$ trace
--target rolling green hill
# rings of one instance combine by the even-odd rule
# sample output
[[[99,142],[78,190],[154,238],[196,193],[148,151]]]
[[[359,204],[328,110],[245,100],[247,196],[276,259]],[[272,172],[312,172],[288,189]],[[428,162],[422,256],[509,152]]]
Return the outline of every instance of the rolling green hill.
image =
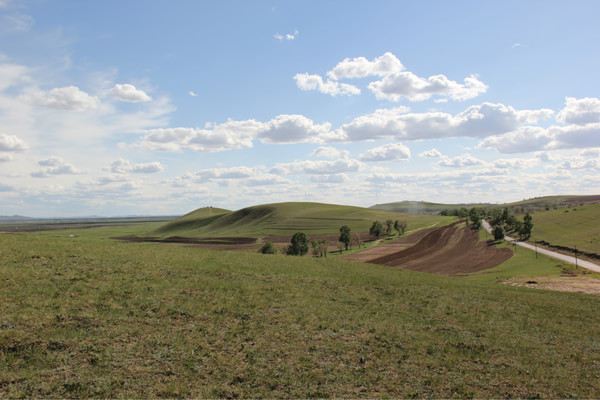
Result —
[[[569,208],[538,212],[532,214],[534,226],[533,234],[530,240],[544,241],[555,246],[561,246],[573,249],[576,246],[578,250],[589,253],[600,254],[600,204],[592,204],[581,206],[577,205]]]
[[[157,229],[154,233],[166,236],[171,235],[194,236],[250,236],[289,235],[299,231],[303,231],[308,234],[330,234],[339,232],[339,228],[344,225],[348,225],[354,232],[368,232],[373,221],[377,220],[383,223],[389,219],[407,221],[409,231],[425,227],[438,223],[443,223],[451,220],[451,218],[427,215],[404,214],[358,207],[315,203],[305,203],[287,202],[253,206],[233,212],[220,210],[221,214],[207,214],[205,209],[197,210],[171,222]]]

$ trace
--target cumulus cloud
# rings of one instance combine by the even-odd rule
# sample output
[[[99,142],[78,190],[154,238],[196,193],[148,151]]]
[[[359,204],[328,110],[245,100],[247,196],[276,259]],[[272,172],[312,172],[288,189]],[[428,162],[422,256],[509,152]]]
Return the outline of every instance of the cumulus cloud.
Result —
[[[30,175],[37,178],[46,178],[52,175],[70,175],[81,174],[82,172],[77,169],[71,164],[67,163],[59,157],[51,157],[44,160],[39,161],[37,165],[48,167],[42,169],[38,171],[32,172]]]
[[[566,97],[566,107],[557,114],[556,119],[559,122],[581,125],[600,122],[600,99],[596,98],[588,98],[578,99],[570,97]]]
[[[327,133],[330,129],[331,123],[320,124],[316,124],[311,120],[301,115],[279,115],[268,122],[257,136],[267,143],[295,143],[314,140],[318,137]]]
[[[530,159],[514,158],[512,159],[503,159],[495,160],[492,164],[495,168],[506,169],[506,168],[519,169],[523,169],[533,167],[539,164],[539,159]]]
[[[551,126],[548,130],[548,135],[552,137],[553,141],[549,144],[548,148],[557,149],[589,148],[600,147],[600,123],[590,123],[583,125]]]
[[[356,141],[381,139],[414,140],[455,137],[485,137],[510,132],[525,123],[531,123],[552,115],[554,111],[545,109],[537,110],[516,110],[512,107],[501,104],[486,103],[479,105],[471,106],[463,112],[456,115],[439,112],[417,113],[405,113],[405,108],[385,109],[380,109],[371,114],[361,116],[322,137],[327,141]]]
[[[444,159],[438,162],[438,166],[449,167],[460,168],[472,166],[485,164],[483,161],[471,156],[470,154],[465,154],[449,159]]]
[[[159,162],[141,163],[133,164],[127,160],[120,159],[111,163],[111,172],[119,174],[129,173],[148,174],[162,172],[164,169],[163,165]]]
[[[253,146],[252,141],[258,134],[266,129],[265,124],[254,120],[238,121],[229,121],[205,129],[199,128],[161,128],[146,130],[144,135],[141,139],[137,146],[154,151],[163,151],[174,152],[188,150],[206,152],[212,152],[244,148],[250,148]]]
[[[298,87],[304,90],[315,90],[335,96],[341,94],[357,94],[361,91],[356,87],[343,84],[337,81],[344,79],[362,78],[372,76],[382,77],[381,80],[370,82],[367,87],[374,93],[377,98],[397,102],[404,98],[414,101],[423,101],[435,96],[442,96],[437,101],[447,101],[448,98],[461,101],[473,98],[487,91],[488,86],[479,80],[478,76],[473,74],[465,78],[463,84],[454,81],[441,74],[426,78],[420,77],[410,71],[406,71],[400,60],[389,51],[371,61],[364,57],[347,58],[340,62],[331,70],[327,74],[328,79],[325,83],[319,75],[298,74],[294,77]]]
[[[95,96],[91,96],[77,87],[75,86],[66,86],[68,87],[55,88],[47,92],[40,92],[28,95],[25,95],[21,98],[25,101],[34,105],[61,110],[72,111],[83,111],[97,108],[99,104],[98,98]]]
[[[297,87],[304,91],[312,90],[316,90],[322,93],[327,94],[332,96],[345,95],[349,96],[352,95],[360,94],[360,89],[352,85],[338,82],[328,79],[324,82],[322,77],[318,75],[313,75],[306,73],[299,73],[294,76]]]
[[[589,148],[582,151],[581,151],[580,155],[583,157],[600,157],[600,148]]]
[[[341,183],[349,182],[350,180],[349,175],[342,173],[337,174],[321,175],[312,175],[310,178],[311,182],[318,183],[336,184]]]
[[[15,135],[10,135],[0,134],[0,151],[7,151],[14,152],[23,151],[27,149],[28,147],[26,143]]]
[[[587,160],[566,160],[561,163],[557,165],[557,168],[570,170],[577,169],[584,169],[595,170],[600,168],[600,159],[589,159]]]
[[[376,58],[372,61],[370,61],[364,57],[359,57],[351,59],[347,58],[340,62],[331,70],[326,75],[333,80],[359,78],[369,76],[384,76],[393,73],[403,71],[405,68],[397,57],[390,52],[386,52],[381,56]]]
[[[426,79],[407,71],[387,75],[380,81],[371,82],[368,87],[376,96],[379,99],[384,99],[397,102],[404,98],[413,101],[423,101],[428,99],[435,95],[446,96],[454,100],[462,101],[473,98],[487,91],[488,86],[481,82],[476,75],[472,75],[464,79],[464,85],[449,79],[443,75],[438,75],[432,76]]]
[[[253,177],[257,175],[257,169],[241,166],[240,167],[220,168],[207,169],[199,171],[193,175],[196,182],[204,182],[208,181],[219,180],[240,179]]]
[[[276,117],[267,122],[261,122],[254,120],[237,121],[229,120],[225,123],[210,125],[204,128],[160,128],[147,130],[140,140],[135,146],[141,147],[154,151],[166,151],[173,152],[187,150],[205,152],[212,152],[253,147],[253,139],[259,139],[266,143],[280,144],[285,143],[316,142],[330,130],[331,123],[317,124],[302,115],[287,115],[283,114]]]
[[[359,159],[362,161],[406,161],[410,159],[411,155],[410,149],[404,145],[400,143],[393,144],[389,144],[370,149],[360,156]]]
[[[269,171],[270,173],[280,175],[294,175],[298,174],[319,175],[324,175],[357,172],[364,168],[364,164],[359,161],[350,159],[340,159],[342,160],[328,161],[315,161],[309,160],[278,164]]]
[[[349,157],[349,152],[345,150],[339,150],[334,147],[328,146],[321,146],[314,150],[311,156],[320,158],[339,159],[344,159]]]
[[[135,102],[146,102],[152,100],[150,96],[149,96],[143,91],[130,84],[116,84],[108,93],[121,101],[137,103]]]
[[[425,158],[438,158],[442,157],[442,153],[440,153],[437,149],[433,148],[433,149],[420,153],[419,156]]]
[[[491,136],[482,141],[479,146],[483,148],[492,148],[501,153],[507,154],[529,152],[542,150],[552,141],[552,137],[546,129],[540,127],[524,126],[514,131],[501,135]]]
[[[13,159],[12,155],[8,154],[0,153],[0,162],[5,162],[12,161]]]

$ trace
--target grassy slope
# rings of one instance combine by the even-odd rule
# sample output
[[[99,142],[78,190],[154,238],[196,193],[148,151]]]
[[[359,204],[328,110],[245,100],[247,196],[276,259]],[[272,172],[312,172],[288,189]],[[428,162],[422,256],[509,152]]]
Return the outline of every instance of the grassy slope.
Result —
[[[561,209],[541,212],[537,212],[533,214],[534,231],[531,240],[543,240],[553,245],[559,245],[571,248],[577,247],[578,250],[596,254],[600,254],[600,204],[593,204],[595,205],[577,206],[567,209]]]
[[[409,230],[418,229],[438,223],[442,223],[452,220],[447,218],[425,215],[402,214],[356,207],[316,203],[278,203],[251,207],[214,217],[187,218],[186,220],[178,219],[155,232],[165,236],[175,235],[194,236],[245,236],[290,235],[299,231],[303,231],[308,234],[326,234],[337,233],[342,225],[347,225],[355,232],[368,232],[373,221],[378,220],[384,223],[387,219],[407,221]]]
[[[0,393],[0,397],[297,397],[457,397],[506,398],[510,397],[593,398],[600,397],[600,355],[597,340],[600,335],[600,297],[499,286],[489,279],[450,278],[334,259],[317,259],[201,250],[192,248],[149,245],[36,236],[0,235]]]

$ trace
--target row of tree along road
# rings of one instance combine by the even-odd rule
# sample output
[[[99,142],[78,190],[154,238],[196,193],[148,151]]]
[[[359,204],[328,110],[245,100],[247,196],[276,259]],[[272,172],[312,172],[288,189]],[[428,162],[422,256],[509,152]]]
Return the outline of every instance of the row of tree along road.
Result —
[[[475,207],[468,210],[466,217],[468,225],[473,229],[478,231],[482,225],[482,219],[489,220],[492,227],[492,234],[495,240],[503,240],[507,233],[519,235],[521,241],[529,239],[533,230],[532,216],[528,212],[524,215],[522,220],[513,214],[509,208],[500,209],[498,208],[481,208]]]
[[[330,241],[325,239],[315,240],[309,240],[308,236],[303,232],[297,232],[292,236],[290,244],[285,250],[286,255],[295,255],[302,256],[307,254],[311,248],[313,257],[326,257]],[[382,235],[391,236],[394,229],[398,236],[403,235],[407,228],[407,222],[398,220],[387,220],[384,224],[379,221],[374,221],[369,231],[370,236],[375,236],[378,240]],[[351,249],[354,243],[359,249],[364,245],[359,233],[352,233],[349,226],[345,225],[339,228],[340,235],[338,239],[338,249],[340,252]],[[279,251],[272,242],[266,242],[259,251],[264,254],[275,254]]]

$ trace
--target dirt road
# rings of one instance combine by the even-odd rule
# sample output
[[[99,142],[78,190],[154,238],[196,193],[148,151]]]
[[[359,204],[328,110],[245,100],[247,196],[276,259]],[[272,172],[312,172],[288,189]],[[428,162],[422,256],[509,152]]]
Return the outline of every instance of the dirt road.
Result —
[[[577,259],[575,257],[556,252],[537,246],[532,245],[528,243],[519,241],[508,236],[504,236],[506,241],[510,241],[517,245],[537,252],[548,256],[568,263],[574,265],[588,269],[595,272],[600,272],[600,265],[585,260]],[[490,233],[492,232],[492,227],[488,222],[484,220],[483,225],[484,229]]]

